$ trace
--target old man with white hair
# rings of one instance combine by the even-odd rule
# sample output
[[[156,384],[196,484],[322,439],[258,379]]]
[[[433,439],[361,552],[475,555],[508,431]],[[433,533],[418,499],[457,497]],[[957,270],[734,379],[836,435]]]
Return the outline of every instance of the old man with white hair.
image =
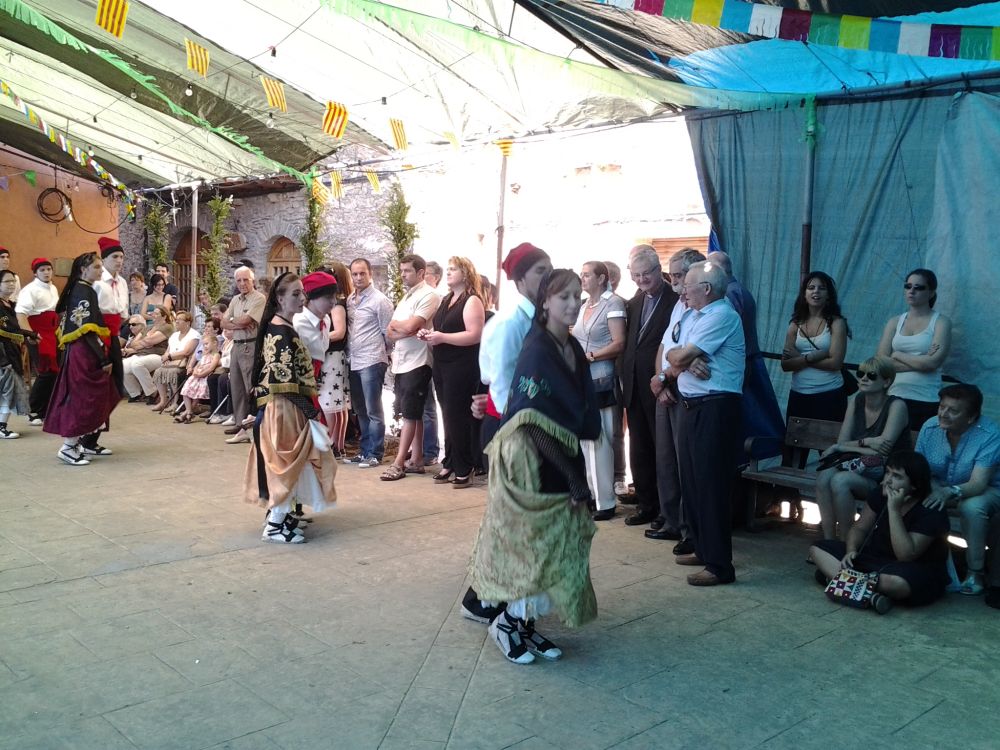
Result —
[[[233,436],[225,441],[231,444],[250,443],[250,433],[243,429],[242,423],[250,412],[251,400],[253,392],[252,373],[256,347],[256,340],[259,324],[265,308],[266,296],[255,289],[254,272],[251,268],[241,266],[233,273],[238,294],[234,296],[222,319],[222,329],[232,331],[233,340],[229,378],[235,425],[225,432]]]
[[[683,288],[690,308],[681,320],[677,344],[666,353],[669,366],[664,375],[675,382],[678,395],[678,467],[696,551],[674,558],[681,565],[704,566],[703,570],[688,576],[688,584],[696,586],[710,586],[735,582],[735,571],[732,561],[730,494],[739,456],[741,434],[741,397],[745,364],[745,340],[740,317],[725,299],[728,280],[723,270],[706,261],[695,265],[688,271]],[[695,376],[690,370],[700,359],[706,360],[709,370],[708,378]]]

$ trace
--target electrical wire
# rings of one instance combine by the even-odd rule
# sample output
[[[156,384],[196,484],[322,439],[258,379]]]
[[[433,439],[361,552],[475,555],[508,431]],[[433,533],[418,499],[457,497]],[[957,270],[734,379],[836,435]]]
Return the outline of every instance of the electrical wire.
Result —
[[[95,235],[106,235],[120,228],[128,219],[127,215],[116,225],[108,229],[96,231],[88,229],[80,224],[78,220],[73,214],[72,203],[70,196],[58,188],[53,187],[42,190],[36,202],[36,207],[41,217],[46,221],[53,224],[58,224],[69,219],[83,232]],[[46,210],[45,203],[52,196],[56,196],[60,202],[58,211]]]

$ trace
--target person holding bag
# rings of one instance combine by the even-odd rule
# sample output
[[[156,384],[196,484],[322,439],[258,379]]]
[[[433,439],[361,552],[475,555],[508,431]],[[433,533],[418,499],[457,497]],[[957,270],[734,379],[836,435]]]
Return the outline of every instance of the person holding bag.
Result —
[[[884,457],[894,452],[912,448],[912,441],[907,426],[907,410],[903,400],[887,394],[896,376],[892,361],[885,357],[875,356],[858,365],[857,375],[860,391],[853,398],[841,427],[837,442],[821,454],[816,497],[820,512],[823,537],[845,539],[854,520],[856,503],[876,488],[884,473]]]
[[[921,454],[911,451],[900,451],[888,456],[881,488],[872,492],[859,520],[852,526],[845,541],[829,539],[819,541],[810,548],[810,557],[817,567],[816,578],[827,587],[832,579],[863,579],[862,574],[878,574],[869,578],[872,594],[869,600],[858,600],[861,606],[870,606],[883,615],[897,601],[912,605],[928,604],[943,596],[949,581],[946,565],[948,552],[947,541],[950,525],[945,510],[927,508],[923,503],[932,490],[930,465]]]
[[[610,520],[615,515],[616,499],[614,488],[613,416],[616,390],[615,360],[625,348],[626,330],[626,313],[624,300],[611,291],[607,266],[601,261],[591,261],[584,264],[580,276],[582,289],[588,299],[580,309],[572,334],[583,348],[588,361],[601,415],[601,435],[595,440],[581,440],[581,449],[584,455],[588,483],[596,502],[593,521]]]

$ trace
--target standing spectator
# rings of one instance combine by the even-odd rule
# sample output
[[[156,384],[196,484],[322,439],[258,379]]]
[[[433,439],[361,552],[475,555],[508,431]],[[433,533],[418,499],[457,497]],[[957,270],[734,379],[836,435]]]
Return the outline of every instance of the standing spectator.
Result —
[[[986,539],[990,522],[1000,509],[1000,477],[996,470],[1000,460],[1000,430],[995,423],[981,416],[983,397],[978,387],[970,384],[954,384],[941,389],[938,415],[927,420],[919,433],[916,450],[926,458],[930,466],[933,488],[924,503],[930,509],[958,508],[963,532],[967,545],[966,554],[968,573],[959,592],[966,595],[983,594]]]
[[[393,313],[392,305],[386,296],[373,286],[371,264],[363,257],[350,262],[350,271],[355,291],[347,298],[351,405],[357,416],[361,433],[359,453],[346,461],[359,466],[363,464],[375,466],[381,463],[384,453],[385,422],[382,395],[388,360],[388,346],[386,332]]]
[[[611,291],[607,266],[598,260],[583,264],[580,278],[582,290],[587,296],[586,304],[581,306],[572,333],[585,352],[594,386],[601,419],[601,435],[595,440],[581,440],[588,482],[596,503],[593,521],[610,520],[615,514],[616,500],[614,491],[613,410],[616,400],[616,383],[615,362],[625,345],[626,327],[625,301]]]
[[[141,314],[144,315],[143,302],[147,292],[146,282],[142,273],[134,272],[129,276],[129,315]]]
[[[682,565],[705,565],[703,570],[688,576],[689,586],[711,586],[735,582],[732,553],[730,493],[738,463],[740,447],[741,398],[745,363],[745,345],[741,319],[725,298],[727,279],[720,269],[709,263],[694,265],[686,276],[684,289],[690,309],[681,322],[678,344],[666,353],[671,368],[666,377],[675,381],[681,408],[678,420],[678,465],[695,544],[695,553],[676,556],[675,561]],[[703,358],[710,368],[707,378],[699,377],[689,371],[692,365]]]
[[[170,295],[175,305],[178,298],[179,292],[175,284],[171,283],[170,276],[169,265],[161,263],[154,266],[154,274],[160,276],[164,281],[164,293]],[[148,293],[153,291],[152,282]]]
[[[666,353],[677,345],[680,339],[681,322],[689,310],[684,284],[688,272],[694,265],[705,261],[704,255],[693,248],[684,248],[673,255],[668,263],[668,274],[672,289],[678,296],[667,327],[664,331],[656,359],[658,366],[657,374],[649,382],[656,399],[655,436],[657,486],[660,514],[644,533],[647,538],[657,540],[673,540],[678,542],[673,548],[673,554],[680,555],[694,552],[690,521],[691,510],[685,507],[678,465],[678,450],[680,409],[673,384],[666,381],[666,374],[669,369]],[[710,369],[704,359],[697,359],[687,369],[697,377],[704,377]]]
[[[319,387],[319,404],[326,418],[331,442],[335,456],[339,458],[344,456],[350,399],[349,366],[346,355],[348,343],[348,331],[346,302],[353,290],[350,272],[342,263],[332,261],[330,273],[336,278],[337,288],[333,307],[330,313],[330,327]]]
[[[111,375],[111,361],[103,340],[110,335],[102,317],[93,284],[101,278],[104,266],[96,253],[84,253],[74,260],[70,276],[57,304],[56,313],[64,316],[59,343],[65,350],[65,359],[56,381],[43,430],[63,437],[63,444],[57,453],[58,458],[69,465],[80,466],[91,463],[81,451],[80,438],[107,429],[110,415],[121,398]],[[111,450],[103,449],[98,455],[111,455]]]
[[[437,418],[438,402],[435,391],[433,377],[428,389],[428,393],[423,415],[423,425],[424,431],[422,447],[425,466],[431,466],[437,463],[440,453],[440,444],[438,434],[438,422]],[[425,272],[425,281],[432,290],[441,297],[445,296],[438,290],[442,277],[442,268],[438,262],[428,260]]]
[[[908,274],[903,287],[908,311],[890,319],[885,326],[878,348],[878,354],[892,359],[897,374],[890,394],[902,398],[907,406],[909,417],[909,430],[918,432],[926,421],[937,413],[938,405],[937,395],[942,387],[942,368],[950,350],[952,325],[949,318],[933,310],[937,297],[937,277],[929,269],[916,269]]]
[[[25,339],[25,333],[18,324],[13,302],[11,298],[15,285],[15,274],[8,269],[0,269],[0,439],[15,439],[21,436],[8,428],[8,419],[10,414],[28,414],[28,392],[23,377],[23,362],[21,346]]]
[[[624,400],[621,385],[622,354],[615,359],[615,402],[612,419],[613,425],[614,483],[613,489],[617,497],[626,497],[629,493],[629,488],[625,481],[626,477],[626,458],[624,441],[625,423]],[[610,261],[604,261],[609,273],[609,282],[613,293],[617,294],[617,289],[621,280],[621,270],[617,263]]]
[[[227,428],[226,433],[233,436],[225,441],[230,444],[247,443],[250,438],[243,425],[252,408],[252,373],[257,335],[266,300],[265,295],[254,289],[254,271],[244,266],[236,269],[234,277],[238,293],[232,300],[223,318],[223,330],[233,330],[233,344],[230,363],[230,385],[233,404],[234,427]]]
[[[786,414],[786,422],[793,417],[842,422],[846,411],[847,395],[841,370],[846,352],[847,340],[850,334],[846,319],[842,316],[833,279],[823,272],[811,272],[801,284],[785,339],[781,365],[783,371],[793,373]]]
[[[625,519],[626,525],[641,525],[651,523],[658,515],[657,471],[655,449],[655,398],[649,385],[656,371],[655,356],[677,299],[676,295],[665,281],[659,257],[654,248],[648,245],[638,245],[630,251],[629,271],[639,290],[627,305],[627,329],[622,371],[622,385],[630,436],[630,461],[635,489],[637,511]]]
[[[421,330],[417,335],[433,348],[433,378],[437,391],[442,396],[441,407],[445,430],[445,454],[441,470],[434,478],[436,483],[450,482],[455,490],[471,486],[476,460],[473,450],[479,442],[475,435],[479,427],[470,410],[470,402],[480,383],[479,346],[485,321],[485,313],[478,274],[469,258],[451,257],[446,272],[446,281],[449,292],[442,300],[433,318],[433,330]]]
[[[401,258],[399,272],[406,291],[398,304],[387,329],[386,338],[395,343],[392,360],[392,371],[395,377],[396,407],[402,418],[402,424],[399,448],[395,461],[383,473],[380,478],[385,481],[394,481],[405,477],[405,461],[412,448],[414,469],[419,470],[423,467],[422,441],[423,437],[423,413],[432,371],[432,357],[430,347],[418,334],[432,319],[440,303],[440,297],[424,282],[425,262],[419,255],[410,254]],[[378,465],[368,462],[368,466]]]
[[[21,290],[15,309],[20,327],[34,332],[37,336],[37,343],[29,349],[36,374],[29,393],[29,425],[41,426],[46,414],[59,369],[57,354],[58,348],[56,333],[59,323],[59,315],[55,312],[60,293],[51,281],[53,270],[51,262],[45,258],[37,258],[32,261],[31,267],[35,278]]]
[[[6,270],[10,270],[10,251],[5,247],[0,247],[0,271]],[[21,289],[21,282],[19,276],[11,270],[14,281],[14,290],[9,299],[12,303],[16,303],[18,295]]]

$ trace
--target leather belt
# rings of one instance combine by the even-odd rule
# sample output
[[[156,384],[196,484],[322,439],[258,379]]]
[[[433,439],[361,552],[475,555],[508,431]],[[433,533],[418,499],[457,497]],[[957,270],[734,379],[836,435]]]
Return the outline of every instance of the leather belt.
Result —
[[[738,397],[741,394],[727,392],[723,393],[718,393],[695,397],[686,398],[681,396],[681,404],[687,409],[695,409],[709,402],[718,400]]]

